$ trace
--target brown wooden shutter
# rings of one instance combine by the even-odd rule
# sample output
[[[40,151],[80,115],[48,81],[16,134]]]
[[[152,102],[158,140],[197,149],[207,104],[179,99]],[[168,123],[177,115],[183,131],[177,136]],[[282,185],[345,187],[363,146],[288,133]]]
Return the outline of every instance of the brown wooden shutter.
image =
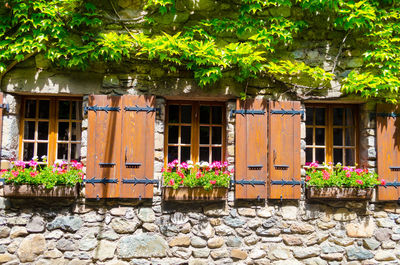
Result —
[[[400,114],[400,107],[398,104],[397,106],[389,104],[378,104],[377,107],[376,119],[377,127],[377,172],[380,179],[385,179],[386,183],[386,186],[378,186],[377,199],[380,200],[398,200],[400,196],[399,186],[400,164],[400,117],[396,117]]]
[[[269,144],[268,161],[269,167],[268,198],[273,199],[299,199],[301,195],[300,174],[301,174],[300,155],[300,125],[301,119],[300,102],[294,101],[287,101],[283,102],[269,102],[269,127],[268,134]]]
[[[267,192],[266,188],[267,174],[267,105],[267,101],[263,100],[255,99],[253,100],[242,101],[238,100],[237,103],[235,133],[236,138],[235,143],[235,192],[236,199],[262,199],[266,198]],[[255,110],[257,113],[250,113]],[[260,182],[265,183],[260,185]]]
[[[124,106],[122,118],[123,129],[122,130],[122,155],[121,159],[122,163],[121,172],[122,182],[120,185],[120,198],[153,198],[153,185],[150,180],[153,180],[154,164],[154,131],[156,111],[155,108],[155,97],[151,96],[143,96],[127,95],[123,97],[123,106]]]
[[[88,143],[86,193],[86,198],[114,198],[119,196],[120,175],[121,139],[122,101],[121,96],[94,95],[89,96],[88,123]]]

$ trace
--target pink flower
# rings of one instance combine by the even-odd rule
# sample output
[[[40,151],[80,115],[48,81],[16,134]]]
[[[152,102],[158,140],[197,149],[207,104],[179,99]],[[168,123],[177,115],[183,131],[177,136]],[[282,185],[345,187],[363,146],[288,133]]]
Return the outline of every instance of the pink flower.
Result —
[[[309,164],[310,167],[315,168],[319,167],[319,165],[317,161],[315,162],[313,162]]]
[[[185,178],[184,174],[179,170],[178,169],[177,173],[182,179]]]
[[[174,179],[171,179],[169,182],[169,183],[172,187],[175,183]]]
[[[362,182],[364,181],[357,179],[359,180],[356,180],[357,183],[361,185],[365,184]]]
[[[351,172],[347,171],[346,172],[345,174],[347,178],[351,177]]]
[[[225,175],[229,175],[230,174],[229,171],[226,170],[222,173]]]
[[[363,172],[363,170],[361,169],[355,169],[355,172],[359,175],[361,175]]]
[[[223,163],[223,167],[227,167],[228,166],[228,162],[226,161],[224,162]]]
[[[330,177],[329,172],[328,172],[324,170],[322,171],[323,173],[323,179],[325,180],[329,180]]]
[[[383,179],[380,180],[381,184],[382,185],[386,185],[386,181]]]
[[[29,162],[29,166],[32,167],[36,167],[38,164],[36,161],[32,160]]]
[[[199,179],[201,177],[201,173],[199,170],[196,174],[196,178]]]
[[[34,172],[30,172],[31,177],[35,177],[39,174],[38,173],[37,171],[32,171]]]
[[[308,182],[311,178],[308,174],[305,179],[306,182]]]
[[[234,173],[234,169],[233,167],[230,171],[231,175],[232,174]]]
[[[25,162],[23,161],[15,161],[15,166],[23,168],[25,168]]]
[[[188,164],[184,162],[182,164],[181,162],[181,167],[185,169],[188,169]]]
[[[83,164],[79,162],[78,162],[75,160],[71,161],[72,163],[72,167],[73,167],[79,170],[83,168]]]
[[[216,180],[210,180],[210,182],[212,185],[216,184]]]
[[[17,177],[19,173],[18,171],[14,171],[14,170],[11,172],[14,177]]]

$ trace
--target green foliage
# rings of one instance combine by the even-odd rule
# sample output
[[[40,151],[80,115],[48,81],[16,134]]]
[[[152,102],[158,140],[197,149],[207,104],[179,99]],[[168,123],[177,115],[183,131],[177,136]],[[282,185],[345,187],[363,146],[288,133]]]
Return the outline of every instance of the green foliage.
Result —
[[[374,172],[372,172],[367,169],[356,169],[349,167],[343,167],[339,162],[336,166],[324,164],[322,165],[323,169],[318,169],[319,165],[316,163],[311,163],[306,173],[306,186],[323,187],[345,187],[366,188],[373,187],[380,184],[384,185],[385,181],[383,180],[378,181],[378,175]]]
[[[131,57],[157,61],[171,72],[175,72],[184,69],[193,71],[193,76],[201,87],[210,86],[228,74],[241,83],[264,75],[273,80],[279,80],[290,88],[310,86],[310,82],[305,83],[301,77],[307,76],[312,82],[311,89],[329,84],[337,72],[330,73],[323,70],[320,65],[310,65],[295,60],[289,56],[282,56],[282,52],[299,46],[302,34],[307,30],[315,30],[321,18],[326,29],[334,31],[353,42],[361,39],[369,45],[362,51],[365,62],[363,66],[353,71],[341,81],[343,92],[358,94],[366,98],[379,98],[395,103],[399,100],[400,38],[400,2],[392,0],[240,0],[230,4],[238,8],[225,15],[223,11],[219,16],[190,22],[187,27],[168,27],[167,33],[147,35],[142,33],[102,31],[103,18],[94,3],[83,0],[10,0],[0,16],[0,77],[16,64],[40,52],[59,66],[84,69],[96,61],[118,62]],[[145,19],[150,27],[157,27],[158,16],[178,14],[176,0],[146,0],[144,8],[150,13]],[[340,45],[343,39],[335,39],[331,45]],[[303,15],[292,15],[300,10]],[[281,10],[290,10],[290,14],[286,13]]]
[[[163,182],[164,186],[168,186],[177,189],[180,187],[202,187],[206,190],[210,190],[214,187],[228,187],[230,183],[231,178],[230,177],[231,173],[227,169],[227,163],[214,162],[211,164],[205,162],[193,164],[193,162],[189,161],[179,164],[177,160],[172,161],[174,162],[169,163],[165,169],[163,169]]]

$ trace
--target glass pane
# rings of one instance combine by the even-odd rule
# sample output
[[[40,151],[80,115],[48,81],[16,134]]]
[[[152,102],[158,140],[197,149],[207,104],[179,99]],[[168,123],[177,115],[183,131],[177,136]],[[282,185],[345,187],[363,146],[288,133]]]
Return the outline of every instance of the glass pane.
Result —
[[[343,144],[343,129],[341,128],[334,128],[333,131],[333,144],[336,146],[342,146]]]
[[[193,106],[189,106],[185,105],[186,106],[181,106],[181,123],[191,123],[192,107]]]
[[[179,130],[179,126],[169,126],[168,137],[168,143],[178,143]]]
[[[209,148],[207,147],[200,147],[200,161],[210,162],[209,161]]]
[[[37,156],[40,158],[45,155],[47,158],[48,156],[48,144],[46,143],[37,143]]]
[[[335,149],[334,147],[333,152],[333,162],[334,164],[341,163],[343,164],[343,149]]]
[[[324,162],[325,162],[325,149],[323,148],[316,148],[315,151],[315,162],[318,162],[320,164]]]
[[[34,154],[34,143],[24,143],[23,148],[23,160],[25,161],[29,161],[33,158]]]
[[[203,124],[209,124],[210,122],[210,107],[208,106],[200,106],[200,123]]]
[[[343,108],[334,108],[333,111],[333,124],[336,125],[343,125],[343,120],[344,112]]]
[[[38,139],[41,140],[46,140],[48,139],[49,131],[49,122],[38,122]]]
[[[355,137],[354,128],[346,128],[345,133],[346,133],[345,136],[345,145],[348,146],[354,146],[355,144]]]
[[[222,155],[221,157],[222,152],[221,151],[221,147],[213,147],[212,150],[212,161],[222,161]]]
[[[59,122],[58,125],[58,140],[63,140],[67,141],[68,140],[69,128],[69,123],[67,122]]]
[[[59,159],[67,161],[68,159],[68,144],[60,144],[60,142],[57,146],[57,159]]]
[[[200,129],[200,144],[207,144],[211,143],[209,141],[210,133],[210,129],[209,127],[201,126]]]
[[[72,114],[71,119],[78,120],[82,120],[82,102],[80,101],[73,101],[71,102],[72,110]]]
[[[35,136],[35,122],[33,121],[25,121],[24,124],[24,139],[28,139],[33,140],[35,139],[34,134]]]
[[[326,116],[325,112],[325,108],[315,108],[315,115],[316,125],[325,125]]]
[[[222,144],[222,128],[220,127],[212,127],[212,144]]]
[[[69,119],[70,106],[70,102],[68,101],[59,101],[59,110],[58,108],[59,114],[58,113],[59,119]]]
[[[179,123],[179,106],[177,105],[171,105],[169,106],[168,115],[169,117],[168,122],[171,123]]]
[[[325,145],[325,129],[323,128],[315,128],[315,134],[316,132],[315,140],[315,144],[318,145]]]
[[[313,128],[306,128],[306,145],[312,145],[313,143]]]
[[[190,147],[181,147],[181,162],[186,162],[187,160],[191,160],[190,153]]]
[[[313,125],[313,117],[314,109],[312,108],[306,108],[306,125]]]
[[[39,103],[39,118],[48,119],[49,117],[50,105],[50,101],[48,100],[40,100]]]
[[[168,163],[172,162],[173,160],[178,159],[178,147],[174,146],[169,146],[168,149]]]
[[[346,111],[345,124],[347,126],[354,126],[353,110],[350,108],[346,108],[345,111]]]
[[[189,126],[182,126],[181,129],[181,143],[184,144],[190,144],[191,142],[191,127]],[[184,161],[186,161],[185,159]]]
[[[79,144],[71,144],[71,160],[75,160],[80,161],[80,155],[81,145]]]
[[[26,100],[25,103],[25,118],[35,118],[36,112],[36,100]]]
[[[212,123],[215,124],[222,124],[222,107],[220,106],[213,106],[212,109]]]
[[[354,166],[355,164],[355,150],[353,149],[345,149],[345,157],[346,165],[349,166]]]
[[[312,152],[312,148],[306,148],[305,152],[306,154],[306,163],[310,163],[313,162]]]
[[[72,123],[71,136],[71,140],[74,141],[80,141],[81,129],[81,123]]]

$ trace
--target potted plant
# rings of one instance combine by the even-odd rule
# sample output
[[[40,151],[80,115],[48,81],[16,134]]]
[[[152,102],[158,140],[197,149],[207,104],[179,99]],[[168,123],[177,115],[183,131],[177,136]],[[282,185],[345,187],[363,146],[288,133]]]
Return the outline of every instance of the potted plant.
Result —
[[[339,163],[334,166],[332,163],[319,165],[317,161],[309,164],[309,167],[306,172],[305,182],[306,188],[306,194],[308,199],[330,199],[334,198],[352,200],[367,200],[371,199],[374,187],[380,184],[385,186],[385,180],[379,180],[376,173],[367,169],[354,168],[350,167],[344,167]]]
[[[229,171],[227,162],[222,163],[218,161],[216,161],[211,164],[204,162],[195,164],[191,161],[183,162],[180,165],[176,159],[165,167],[162,172],[163,180],[163,198],[166,200],[217,200],[226,199],[228,189],[233,171]]]
[[[56,161],[53,165],[39,164],[36,157],[27,163],[23,161],[12,161],[12,168],[8,170],[4,169],[0,172],[4,180],[5,184],[3,187],[5,197],[78,197],[78,184],[82,182],[85,176],[82,170],[83,166],[80,162],[72,161],[70,165],[64,161]],[[46,157],[42,157],[44,163],[46,163]]]

